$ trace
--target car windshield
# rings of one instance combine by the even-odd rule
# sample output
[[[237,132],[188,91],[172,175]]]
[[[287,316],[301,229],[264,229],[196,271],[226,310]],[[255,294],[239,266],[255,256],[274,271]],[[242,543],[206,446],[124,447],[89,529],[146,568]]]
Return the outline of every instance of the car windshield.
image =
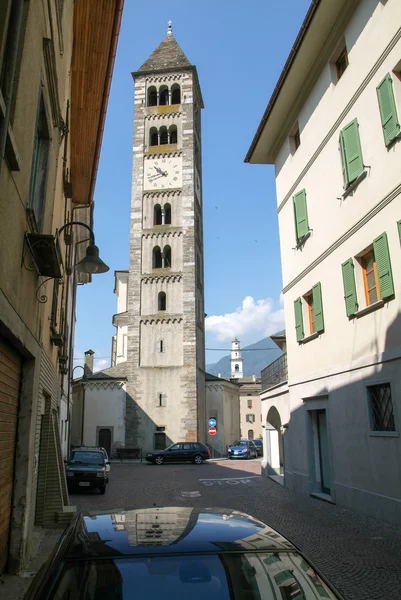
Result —
[[[238,440],[233,443],[233,446],[248,446],[248,441],[246,440]]]
[[[254,440],[254,444],[258,446],[261,446],[262,444],[262,440],[258,439],[256,440]]]
[[[166,600],[174,600],[181,598],[196,600],[238,600],[246,598],[250,600],[269,600],[301,598],[307,600],[319,598],[334,599],[335,597],[311,567],[297,553],[262,553],[185,556],[148,556],[140,558],[122,558],[87,561],[67,561],[52,593],[53,600],[64,600],[74,589],[74,599],[112,600],[162,598]]]
[[[103,453],[94,451],[95,452],[87,451],[73,451],[69,460],[69,464],[79,464],[102,465],[103,467],[104,461]]]

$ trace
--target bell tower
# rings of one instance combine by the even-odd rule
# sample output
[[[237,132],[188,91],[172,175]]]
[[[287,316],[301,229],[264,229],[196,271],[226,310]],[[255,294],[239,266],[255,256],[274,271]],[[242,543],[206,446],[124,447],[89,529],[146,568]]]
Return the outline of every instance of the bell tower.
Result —
[[[173,36],[171,21],[166,36],[157,48],[133,76],[135,82],[133,160],[128,299],[128,338],[126,432],[126,446],[141,446],[144,452],[165,447],[170,443],[182,441],[205,441],[206,431],[205,390],[202,188],[201,147],[201,111],[203,104],[196,68],[188,60]]]
[[[231,378],[236,379],[243,378],[243,360],[239,340],[235,337],[232,342],[230,364],[231,362]]]

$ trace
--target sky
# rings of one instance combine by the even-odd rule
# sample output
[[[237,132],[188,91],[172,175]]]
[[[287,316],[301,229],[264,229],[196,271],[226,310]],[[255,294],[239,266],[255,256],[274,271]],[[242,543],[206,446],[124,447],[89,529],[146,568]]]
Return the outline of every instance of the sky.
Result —
[[[237,336],[243,347],[285,328],[281,291],[282,283],[276,205],[274,170],[273,166],[244,164],[244,159],[309,6],[311,0],[205,0],[194,2],[188,0],[140,2],[136,0],[125,1],[95,192],[95,234],[101,257],[110,267],[109,273],[93,276],[92,283],[78,288],[74,365],[79,365],[86,349],[95,350],[95,369],[110,366],[111,340],[115,332],[111,317],[117,310],[117,298],[114,292],[114,271],[129,269],[129,231],[132,166],[133,102],[134,87],[131,73],[139,68],[166,35],[168,19],[172,20],[173,35],[191,63],[197,67],[205,107],[202,111],[203,206],[206,333],[206,363],[216,362],[230,349],[232,337]]]

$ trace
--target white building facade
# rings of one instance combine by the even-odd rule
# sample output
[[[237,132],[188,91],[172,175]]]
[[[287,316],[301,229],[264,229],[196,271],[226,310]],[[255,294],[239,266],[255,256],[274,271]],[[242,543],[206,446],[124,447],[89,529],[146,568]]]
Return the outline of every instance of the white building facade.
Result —
[[[323,0],[312,4],[291,55],[246,158],[247,162],[275,164],[285,311],[289,393],[268,397],[264,415],[274,406],[280,419],[285,484],[293,490],[321,497],[391,523],[398,523],[401,517],[401,321],[400,311],[401,273],[400,223],[401,215],[401,144],[400,133],[401,99],[401,3],[397,0],[347,2],[343,0]]]

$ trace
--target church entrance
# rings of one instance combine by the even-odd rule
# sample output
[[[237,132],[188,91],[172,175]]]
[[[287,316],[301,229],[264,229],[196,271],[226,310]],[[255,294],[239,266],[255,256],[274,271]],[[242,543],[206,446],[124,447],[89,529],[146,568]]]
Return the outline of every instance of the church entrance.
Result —
[[[112,437],[110,428],[100,428],[98,434],[98,443],[99,447],[103,447],[106,451],[109,457],[110,457],[111,451],[111,439]]]

